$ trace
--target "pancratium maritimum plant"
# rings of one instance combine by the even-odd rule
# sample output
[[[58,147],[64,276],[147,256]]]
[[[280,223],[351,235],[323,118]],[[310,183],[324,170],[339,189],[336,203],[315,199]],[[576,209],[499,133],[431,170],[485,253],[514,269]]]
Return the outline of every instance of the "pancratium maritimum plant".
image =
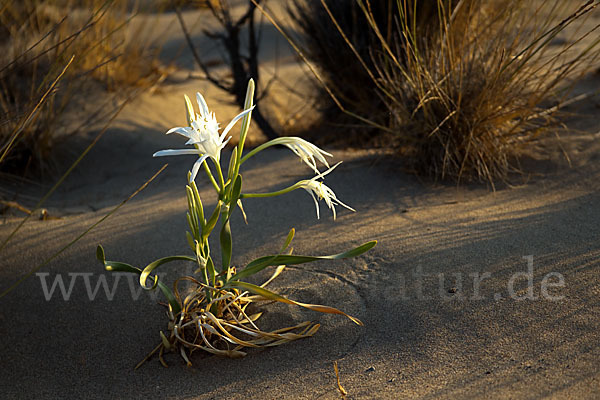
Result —
[[[319,260],[333,260],[359,256],[375,246],[376,241],[372,241],[345,252],[326,256],[303,256],[291,254],[290,246],[295,230],[291,230],[278,254],[261,257],[252,261],[239,270],[231,265],[232,253],[232,239],[230,218],[237,207],[241,208],[241,199],[278,196],[303,188],[313,196],[319,218],[318,200],[323,200],[336,216],[334,205],[340,205],[350,210],[355,211],[340,201],[331,189],[322,183],[324,176],[332,171],[339,163],[321,173],[317,167],[317,161],[329,167],[325,157],[331,155],[301,138],[282,137],[269,141],[242,156],[244,144],[250,123],[255,82],[249,80],[244,111],[237,115],[220,134],[215,114],[210,112],[203,97],[197,93],[199,114],[195,113],[189,98],[185,97],[189,126],[174,128],[168,131],[183,135],[194,148],[178,150],[165,150],[157,152],[154,156],[190,154],[199,157],[188,174],[187,196],[188,206],[187,220],[189,227],[186,237],[193,254],[161,258],[140,269],[128,264],[106,260],[103,246],[98,246],[97,257],[109,271],[138,273],[140,285],[146,290],[160,289],[167,301],[168,333],[160,332],[161,342],[137,367],[158,351],[160,361],[166,366],[163,356],[164,351],[177,351],[190,366],[189,354],[197,350],[202,350],[213,354],[231,357],[241,357],[246,354],[242,349],[278,345],[294,340],[311,336],[320,328],[318,323],[307,322],[269,332],[261,330],[255,323],[262,313],[249,314],[248,307],[253,301],[266,300],[288,303],[324,313],[341,314],[362,326],[360,320],[332,307],[296,302],[264,288],[288,265],[296,265]],[[286,146],[314,171],[316,176],[276,192],[266,193],[243,193],[240,168],[246,160],[274,144]],[[175,261],[185,261],[197,264],[196,275],[179,277],[170,288],[154,273],[159,266]],[[219,199],[214,210],[206,215],[195,181],[197,173],[202,166]],[[229,140],[226,136],[234,125],[241,118],[242,124],[238,145],[234,148],[226,176],[220,164],[220,152]],[[214,263],[208,239],[220,222],[219,236],[221,252],[220,263]],[[276,267],[270,278],[260,286],[243,280],[269,267]],[[183,281],[192,286],[184,293],[178,288]],[[209,165],[208,161],[213,164],[216,178]]]

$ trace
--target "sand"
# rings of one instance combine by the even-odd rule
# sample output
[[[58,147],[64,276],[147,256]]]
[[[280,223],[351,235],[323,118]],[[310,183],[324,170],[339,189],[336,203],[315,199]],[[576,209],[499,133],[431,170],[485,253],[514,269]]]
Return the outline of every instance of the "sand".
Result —
[[[145,94],[134,101],[47,205],[55,220],[30,220],[0,256],[0,291],[5,289],[112,209],[166,162],[170,165],[146,190],[11,293],[0,299],[0,329],[3,345],[0,361],[1,398],[107,398],[240,399],[245,398],[340,399],[332,363],[338,361],[341,383],[351,399],[442,398],[600,398],[600,274],[600,172],[597,118],[581,122],[584,131],[562,139],[573,160],[571,168],[559,155],[527,162],[531,174],[513,187],[500,186],[495,192],[480,184],[456,185],[423,181],[403,172],[401,163],[372,150],[332,150],[334,161],[345,161],[326,181],[340,199],[356,209],[356,214],[339,207],[337,221],[323,205],[319,221],[309,194],[302,191],[271,199],[247,199],[244,204],[249,222],[246,226],[239,214],[233,218],[234,264],[243,265],[254,258],[277,251],[290,228],[296,227],[295,250],[296,254],[332,254],[375,238],[380,242],[373,250],[355,259],[288,268],[271,287],[296,300],[335,306],[363,320],[363,328],[340,316],[325,315],[284,305],[265,305],[264,325],[273,328],[312,319],[322,325],[316,336],[271,349],[251,351],[246,358],[234,360],[194,354],[189,369],[177,354],[167,354],[168,369],[153,359],[134,372],[133,368],[160,340],[158,331],[167,329],[164,308],[144,292],[134,301],[125,276],[116,281],[95,258],[96,245],[103,244],[108,258],[142,266],[162,256],[189,253],[185,238],[185,177],[194,157],[150,158],[157,149],[184,147],[181,138],[162,135],[167,128],[184,123],[183,94],[202,91],[222,122],[238,113],[236,107],[224,104],[225,97],[203,81],[188,79],[184,69],[180,80],[167,82],[157,94]],[[311,171],[286,149],[269,149],[243,165],[244,189],[249,192],[275,189],[311,177]],[[50,286],[58,275],[74,285],[67,302],[57,290],[46,300],[42,282]],[[102,275],[117,289],[111,301],[101,288],[92,302],[84,279],[94,287]],[[209,208],[216,202],[207,181],[198,179],[202,197]],[[191,270],[189,266],[180,264],[165,268],[166,281]],[[0,238],[5,238],[20,220],[13,216],[0,223]],[[587,102],[583,113],[598,115],[598,98]],[[292,79],[301,79],[302,74],[288,65]]]

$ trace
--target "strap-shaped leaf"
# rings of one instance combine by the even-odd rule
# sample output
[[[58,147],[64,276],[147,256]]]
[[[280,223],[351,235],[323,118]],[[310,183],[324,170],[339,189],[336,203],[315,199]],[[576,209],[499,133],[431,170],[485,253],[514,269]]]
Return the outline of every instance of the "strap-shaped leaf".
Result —
[[[190,212],[192,217],[193,216],[195,217],[196,214],[195,211],[195,207],[194,203],[195,201],[194,197],[193,192],[190,186],[186,186],[186,191],[189,214]]]
[[[105,260],[105,256],[104,249],[99,245],[96,253],[98,260],[103,263],[107,271],[118,272],[123,272],[134,273],[140,275],[142,274],[142,270],[129,264]],[[175,315],[181,311],[181,308],[173,293],[168,286],[159,280],[157,276],[154,276],[155,283],[153,287],[158,286],[170,305],[172,310]]]
[[[190,233],[191,232],[186,231],[186,239],[188,243],[193,252],[195,249],[195,243],[194,239]]]
[[[199,232],[200,232],[198,227],[197,224],[195,224],[189,212],[186,213],[186,218],[192,234],[194,238],[199,238],[200,236]]]
[[[232,188],[230,203],[229,217],[231,215],[232,215],[240,197],[242,188],[242,176],[243,175],[239,174],[236,179]]]
[[[255,294],[265,298],[266,299],[299,306],[315,311],[324,313],[344,315],[355,323],[362,326],[363,324],[360,320],[345,313],[344,312],[332,307],[320,305],[303,303],[292,300],[270,291],[262,287],[245,282],[239,281],[230,281],[223,287],[229,287],[241,289]]]
[[[295,229],[293,227],[289,232],[285,242],[281,249],[279,253],[281,254],[282,253],[289,247],[294,237],[295,233]]]
[[[219,218],[222,205],[222,201],[219,200],[211,216],[202,230],[202,239],[203,243],[207,239],[217,223]]]
[[[231,190],[231,198],[229,201],[229,209],[224,217],[223,225],[220,234],[220,238],[222,261],[222,271],[227,271],[231,263],[232,251],[232,237],[230,225],[230,217],[235,209],[241,193],[242,181],[242,176],[238,175]]]
[[[220,240],[222,260],[222,271],[226,271],[229,267],[231,262],[232,252],[232,236],[230,226],[230,222],[228,218],[224,223],[221,230],[220,235]]]
[[[232,182],[229,178],[225,183],[224,188],[223,186],[223,191],[224,193],[228,193],[232,184]]]
[[[238,199],[237,204],[240,209],[241,212],[245,223],[247,225],[248,223],[247,216],[244,210],[243,205],[241,199]]]
[[[191,185],[192,190],[194,198],[194,201],[199,220],[200,225],[204,227],[204,212],[202,202],[196,185],[194,181],[192,181],[190,185]]]
[[[141,272],[139,281],[143,289],[148,290],[154,290],[158,282],[156,278],[154,283],[151,287],[147,287],[146,282],[147,279],[154,270],[160,266],[171,262],[181,260],[186,261],[197,262],[196,258],[188,256],[171,256],[162,258],[155,261],[147,265]]]
[[[374,247],[377,243],[377,241],[371,241],[348,251],[334,255],[320,256],[284,255],[268,256],[261,257],[250,262],[246,267],[231,278],[231,281],[241,279],[254,274],[269,266],[280,265],[296,265],[319,260],[332,260],[350,258],[355,257],[364,253]]]
[[[210,278],[214,285],[216,274],[217,276],[216,271],[211,257],[208,257],[207,262],[207,266],[206,266],[209,278]]]
[[[264,257],[260,259],[264,264],[268,266],[269,264],[270,266],[269,261],[274,260],[280,255],[284,252],[285,252],[291,243],[295,234],[295,230],[293,227],[288,234],[288,235],[284,244],[277,255],[270,256]],[[232,279],[229,276],[227,280]],[[290,250],[289,255],[292,251]]]
[[[233,179],[233,176],[235,168],[235,164],[237,161],[237,156],[238,148],[236,147],[235,146],[231,154],[230,159],[227,176],[229,179]]]
[[[105,262],[105,253],[103,247],[100,245],[97,246],[96,256],[99,261],[103,263]]]

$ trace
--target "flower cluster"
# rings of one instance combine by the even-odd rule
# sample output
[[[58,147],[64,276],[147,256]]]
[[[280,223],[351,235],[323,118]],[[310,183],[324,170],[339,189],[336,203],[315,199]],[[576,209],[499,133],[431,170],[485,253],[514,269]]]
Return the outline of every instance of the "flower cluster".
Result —
[[[201,165],[208,157],[212,158],[215,163],[220,163],[220,153],[232,137],[225,139],[228,133],[238,120],[251,112],[254,106],[238,114],[227,126],[219,136],[219,125],[214,114],[209,111],[206,101],[199,92],[196,96],[199,107],[199,114],[195,113],[189,97],[184,94],[186,105],[187,117],[189,126],[185,127],[175,127],[166,132],[168,134],[177,133],[189,139],[185,145],[193,145],[196,149],[171,149],[159,151],[153,154],[154,157],[175,155],[187,155],[191,154],[200,156],[192,167],[190,181],[194,180]]]
[[[254,107],[254,105],[235,116],[223,131],[219,134],[219,126],[214,113],[210,111],[204,97],[198,92],[196,96],[199,109],[199,114],[195,112],[188,95],[184,95],[189,126],[171,128],[166,134],[176,133],[188,138],[186,145],[194,145],[194,149],[175,149],[162,150],[154,153],[153,157],[177,155],[195,155],[199,157],[192,167],[190,175],[190,182],[194,181],[201,166],[210,157],[220,170],[220,152],[232,138],[226,136],[234,125],[245,116],[250,114]],[[332,211],[334,220],[336,216],[335,205],[340,205],[351,211],[356,211],[338,199],[332,189],[325,185],[322,180],[324,176],[331,172],[339,163],[330,168],[325,157],[332,157],[332,155],[313,144],[299,137],[279,137],[257,147],[240,160],[240,164],[257,153],[269,147],[280,145],[287,147],[315,172],[316,176],[309,180],[304,180],[282,191],[264,194],[243,194],[242,197],[268,197],[283,194],[299,188],[305,189],[313,198],[316,207],[317,219],[320,215],[318,200],[323,200]],[[322,173],[317,169],[317,161],[330,169]]]

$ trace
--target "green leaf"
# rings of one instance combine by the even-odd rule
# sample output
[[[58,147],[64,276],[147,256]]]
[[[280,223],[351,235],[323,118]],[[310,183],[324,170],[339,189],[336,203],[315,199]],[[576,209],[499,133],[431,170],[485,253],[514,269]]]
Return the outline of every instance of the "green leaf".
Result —
[[[288,234],[286,240],[279,253],[281,254],[282,253],[288,248],[292,241],[294,237],[295,233],[295,229],[293,227]]]
[[[99,261],[103,263],[105,262],[105,253],[103,247],[100,245],[97,246],[96,256]]]
[[[355,257],[364,253],[374,247],[377,243],[377,241],[371,241],[348,251],[334,255],[320,256],[283,255],[267,256],[261,257],[250,262],[246,267],[231,278],[231,281],[241,279],[254,274],[269,266],[280,265],[296,265],[319,260],[332,260],[350,258]]]
[[[188,244],[192,250],[193,252],[195,249],[195,244],[194,239],[190,233],[191,232],[186,231],[186,237]]]
[[[237,156],[238,148],[236,147],[235,146],[231,154],[228,170],[227,176],[229,179],[233,179],[233,175],[235,168],[235,164],[237,161]]]
[[[140,269],[129,264],[112,261],[106,261],[104,258],[104,251],[101,245],[97,247],[97,258],[104,264],[106,271],[134,273],[140,275],[144,272]],[[182,310],[175,296],[168,286],[159,280],[157,276],[154,276],[154,282],[153,288],[158,287],[161,291],[169,303],[174,314],[177,314]]]
[[[186,191],[188,207],[189,213],[194,214],[195,207],[194,204],[195,199],[194,198],[193,192],[190,186],[188,184],[186,187]]]
[[[228,193],[230,188],[232,184],[232,182],[229,178],[225,183],[223,190],[223,193]],[[222,200],[226,201],[225,199]]]
[[[240,209],[241,212],[244,220],[245,224],[248,225],[248,222],[246,213],[245,213],[241,199],[238,199],[237,204]]]
[[[238,156],[242,155],[246,137],[249,129],[251,118],[251,112],[244,116],[242,120],[242,124],[238,146]],[[253,104],[255,85],[254,80],[251,78],[248,83],[246,95],[244,105],[245,110],[249,109]]]
[[[231,197],[229,204],[230,204],[229,216],[233,214],[233,210],[234,211],[240,197],[242,188],[242,176],[243,175],[239,174],[236,179],[232,188],[232,192]]]
[[[197,224],[194,223],[194,221],[189,212],[186,213],[186,218],[191,231],[194,238],[199,238],[199,229],[197,225]]]
[[[134,267],[129,264],[119,262],[111,261],[105,261],[104,263],[106,271],[117,272],[125,272],[141,274],[141,269]]]
[[[222,261],[222,271],[226,271],[229,267],[231,262],[232,252],[232,237],[229,218],[227,218],[222,227],[220,234],[220,238]]]
[[[207,269],[208,275],[210,279],[214,286],[215,276],[216,278],[216,272],[214,266],[214,264],[211,257],[209,256],[207,259],[207,263],[206,267]]]
[[[177,315],[181,310],[181,308],[176,298],[173,293],[170,289],[169,287],[159,280],[158,282],[158,286],[161,291],[167,300],[169,304],[174,315]]]
[[[245,282],[239,281],[230,281],[223,287],[226,288],[228,287],[241,289],[258,295],[266,299],[289,304],[295,305],[316,311],[324,313],[344,315],[345,316],[357,324],[362,326],[363,324],[360,320],[345,313],[344,312],[332,307],[320,305],[303,303],[292,300],[270,291],[262,287]]]
[[[204,257],[204,253],[203,255],[201,244],[198,242],[195,243],[195,248],[193,249],[196,255],[196,257],[198,264],[201,268],[205,267],[205,264],[203,267],[204,262],[203,264],[202,260]]]
[[[269,262],[274,260],[284,252],[288,248],[292,241],[295,234],[295,230],[293,227],[288,234],[288,235],[284,244],[278,254],[276,255],[264,257],[260,259],[266,266],[271,265]],[[228,275],[227,280],[227,282],[232,277]],[[252,267],[254,268],[255,266],[248,265],[247,267],[251,266]],[[251,274],[258,272],[258,271],[254,272],[251,272]],[[288,253],[291,254],[291,251]],[[258,260],[253,260],[256,261]],[[245,276],[247,275],[242,275]]]
[[[207,222],[202,231],[202,241],[205,241],[207,239],[217,223],[219,218],[222,205],[222,201],[219,200],[210,218]]]
[[[191,182],[191,187],[193,192],[194,200],[198,217],[200,225],[203,227],[205,223],[204,216],[204,212],[202,202],[196,185],[195,182]]]
[[[143,289],[148,290],[154,290],[159,280],[155,277],[155,282],[151,287],[147,287],[146,282],[147,279],[154,270],[160,266],[167,263],[180,260],[196,262],[196,258],[188,256],[172,256],[159,259],[147,265],[141,272],[139,281]]]

